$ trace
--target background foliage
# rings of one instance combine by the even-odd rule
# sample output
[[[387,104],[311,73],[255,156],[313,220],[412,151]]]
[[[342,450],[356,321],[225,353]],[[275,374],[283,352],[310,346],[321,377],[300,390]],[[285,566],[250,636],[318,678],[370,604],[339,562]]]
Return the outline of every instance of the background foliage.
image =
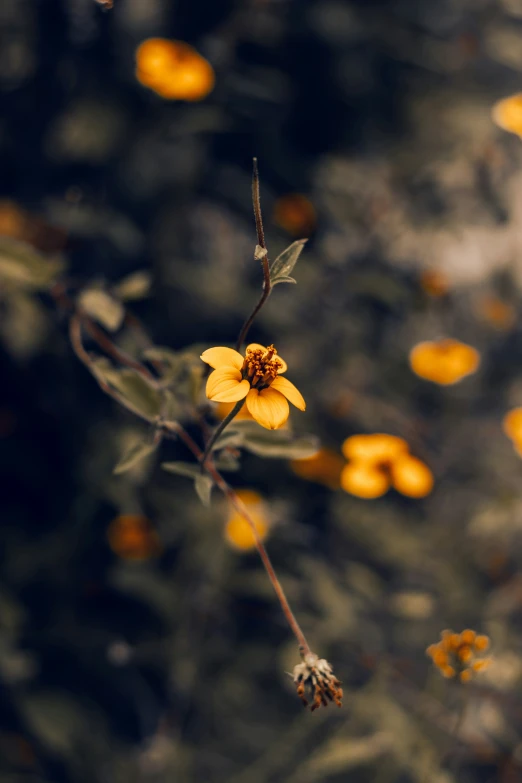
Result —
[[[421,501],[393,492],[370,502],[329,487],[297,477],[288,462],[247,455],[232,484],[263,496],[269,528],[267,546],[312,647],[331,661],[346,691],[344,709],[303,712],[287,675],[297,661],[293,642],[256,555],[232,550],[223,534],[227,510],[216,492],[211,508],[204,508],[184,478],[163,472],[154,456],[120,476],[111,472],[126,447],[146,430],[104,394],[70,350],[65,317],[48,294],[14,284],[1,263],[1,356],[0,461],[3,479],[0,602],[0,777],[6,781],[226,781],[230,783],[377,781],[517,781],[521,774],[521,529],[520,459],[500,426],[506,411],[522,403],[520,301],[522,184],[520,140],[495,128],[489,114],[494,100],[519,90],[522,67],[522,4],[517,0],[244,0],[116,0],[111,12],[88,0],[4,0],[1,10],[0,231],[65,264],[74,283],[116,286],[135,271],[151,273],[150,295],[130,303],[157,345],[175,349],[232,343],[261,289],[249,190],[252,155],[259,156],[268,246],[273,257],[296,238],[311,237],[295,271],[298,286],[278,286],[252,331],[253,340],[277,344],[308,404],[307,414],[291,414],[296,432],[313,432],[335,453],[352,433],[388,432],[403,437],[435,474],[435,490]],[[199,104],[164,100],[135,79],[134,51],[152,35],[183,40],[195,46],[214,66],[217,86]],[[475,628],[492,636],[495,665],[465,689],[440,679],[423,652],[444,627]],[[440,387],[412,374],[407,355],[418,342],[444,336],[464,341],[481,352],[481,369],[455,386]],[[123,515],[144,518],[140,559],[132,558],[114,521]],[[290,217],[279,199],[294,192],[306,198]],[[162,461],[188,458],[181,445],[162,445]],[[442,296],[426,282],[436,269]],[[463,698],[467,706],[456,738],[455,727]]]

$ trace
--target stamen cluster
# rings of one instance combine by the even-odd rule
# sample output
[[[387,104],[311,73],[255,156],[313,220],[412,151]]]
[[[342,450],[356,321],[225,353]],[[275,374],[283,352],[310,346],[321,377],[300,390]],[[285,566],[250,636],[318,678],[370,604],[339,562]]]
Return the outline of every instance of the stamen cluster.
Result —
[[[474,630],[467,629],[458,634],[448,630],[441,631],[441,639],[438,643],[430,645],[425,652],[432,660],[435,666],[439,669],[443,676],[450,679],[458,676],[461,682],[469,682],[475,673],[485,670],[492,663],[490,658],[477,659],[477,655],[487,650],[490,643],[489,637],[482,635],[477,635]]]
[[[242,377],[250,381],[251,387],[260,389],[268,387],[274,381],[278,374],[282,369],[283,363],[277,356],[277,351],[272,343],[265,351],[261,348],[247,349],[242,371]]]
[[[297,686],[297,693],[306,708],[312,701],[311,712],[322,706],[328,706],[328,701],[333,702],[341,708],[343,693],[340,681],[334,676],[331,665],[324,659],[319,659],[315,653],[309,653],[304,658],[303,662],[294,667],[293,678]]]

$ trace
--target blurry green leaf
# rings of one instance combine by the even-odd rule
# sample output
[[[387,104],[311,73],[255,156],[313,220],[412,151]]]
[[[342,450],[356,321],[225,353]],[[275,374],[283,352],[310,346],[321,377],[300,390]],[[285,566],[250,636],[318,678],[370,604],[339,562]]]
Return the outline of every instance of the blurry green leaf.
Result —
[[[238,459],[234,455],[225,453],[224,452],[215,460],[215,466],[217,470],[226,472],[227,471],[237,471],[240,467],[240,463]]]
[[[281,283],[287,283],[296,284],[297,281],[294,278],[286,276],[281,276],[272,281],[272,285],[280,284]]]
[[[288,282],[288,280],[281,280],[281,278],[288,278],[299,258],[307,240],[303,239],[294,242],[277,257],[272,264],[270,270],[271,281],[273,285],[279,282]]]
[[[201,466],[197,463],[189,463],[181,461],[175,461],[173,462],[166,462],[161,464],[162,469],[167,470],[165,471],[194,479],[199,475],[201,475]]]
[[[211,492],[213,484],[213,480],[210,476],[200,473],[195,477],[194,484],[195,490],[203,505],[206,507],[210,506]]]
[[[113,471],[114,474],[121,474],[133,467],[133,466],[156,450],[159,444],[159,440],[157,443],[138,441],[127,449],[115,467]]]
[[[122,280],[115,286],[114,291],[118,298],[124,301],[138,300],[147,297],[149,294],[152,281],[150,272],[143,270],[132,273]]]
[[[124,316],[124,309],[121,303],[107,292],[99,288],[87,288],[79,295],[79,304],[85,312],[109,331],[116,331],[121,326]]]
[[[282,429],[276,430],[268,430],[251,421],[239,421],[231,424],[229,429],[238,433],[239,441],[234,444],[260,456],[272,458],[293,459],[300,459],[312,456],[318,451],[320,446],[318,438],[312,435],[295,436],[291,431]]]
[[[121,396],[122,400],[128,402],[132,408],[139,412],[145,418],[151,421],[160,415],[163,401],[161,392],[140,373],[132,369],[116,369],[106,357],[100,357],[92,360],[90,367],[91,371],[99,380],[108,385]]]
[[[8,237],[0,237],[0,280],[20,286],[36,289],[45,289],[49,287],[57,276],[64,268],[63,262],[55,258],[49,259],[43,256],[30,245]]]
[[[239,447],[243,441],[243,433],[239,430],[233,428],[233,425],[229,425],[226,429],[213,445],[212,450],[214,452],[224,448],[232,447],[233,448]]]

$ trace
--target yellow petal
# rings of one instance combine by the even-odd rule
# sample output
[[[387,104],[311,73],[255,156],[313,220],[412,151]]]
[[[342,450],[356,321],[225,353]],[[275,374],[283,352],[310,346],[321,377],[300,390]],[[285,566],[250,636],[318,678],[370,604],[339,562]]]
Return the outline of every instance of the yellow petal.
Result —
[[[392,464],[391,469],[393,484],[396,490],[409,497],[416,498],[421,498],[426,496],[432,491],[434,484],[434,477],[427,465],[419,459],[409,454],[405,454],[399,456]]]
[[[408,451],[408,445],[402,438],[384,433],[374,433],[372,434],[360,434],[351,436],[344,441],[342,448],[344,454],[347,459],[362,460],[375,463],[393,460],[400,454]]]
[[[248,380],[242,380],[240,371],[230,367],[223,367],[212,372],[207,380],[206,389],[206,394],[209,399],[218,402],[236,402],[246,397],[250,387]]]
[[[252,388],[248,394],[246,402],[248,410],[256,421],[262,426],[268,429],[278,429],[285,423],[289,415],[289,406],[285,397],[279,392],[271,388],[267,388],[260,391]]]
[[[238,370],[241,370],[243,363],[243,358],[239,352],[227,347],[216,347],[205,350],[200,357],[202,361],[208,364],[214,369],[218,369],[226,366],[233,367]]]
[[[286,397],[294,406],[303,411],[306,409],[306,404],[303,397],[295,385],[285,378],[277,376],[269,387],[278,391]]]
[[[377,498],[383,495],[388,491],[390,484],[390,480],[386,472],[377,469],[365,462],[359,462],[355,461],[345,466],[341,475],[341,486],[346,492],[364,499],[372,499]]]
[[[247,354],[249,351],[260,350],[264,352],[267,352],[267,347],[256,343],[252,343],[247,346],[246,350]],[[275,356],[280,363],[280,367],[278,370],[278,374],[281,374],[287,371],[287,364],[277,353]]]

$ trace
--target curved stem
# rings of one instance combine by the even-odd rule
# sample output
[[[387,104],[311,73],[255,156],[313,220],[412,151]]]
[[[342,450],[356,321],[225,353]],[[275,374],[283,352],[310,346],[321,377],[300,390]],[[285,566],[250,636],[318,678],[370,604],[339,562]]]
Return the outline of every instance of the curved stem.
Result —
[[[212,464],[207,462],[203,467],[213,479],[216,485],[250,526],[253,534],[256,547],[271,583],[277,596],[286,619],[299,645],[302,655],[305,656],[311,652],[309,645],[291,609],[283,589],[278,579],[267,552],[257,530],[254,522],[245,505]],[[196,443],[178,422],[164,422],[163,426],[165,431],[176,434],[185,444],[197,459],[201,461],[203,453]]]
[[[253,206],[256,227],[258,247],[256,249],[255,257],[261,260],[263,271],[264,279],[262,295],[250,315],[245,322],[242,327],[236,343],[236,350],[240,351],[242,345],[245,341],[247,334],[257,315],[270,295],[271,289],[270,269],[268,255],[266,246],[260,200],[259,177],[257,158],[253,158],[252,196]]]
[[[211,452],[214,445],[224,430],[240,411],[244,404],[245,400],[244,398],[236,403],[234,407],[218,426],[212,434],[200,459],[202,469],[204,469],[206,461]]]

